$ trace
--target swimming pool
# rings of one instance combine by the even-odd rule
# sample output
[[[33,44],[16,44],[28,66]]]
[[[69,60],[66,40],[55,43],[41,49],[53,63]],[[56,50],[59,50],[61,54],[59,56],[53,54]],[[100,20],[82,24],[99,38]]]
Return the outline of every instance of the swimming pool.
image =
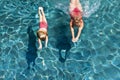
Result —
[[[13,0],[0,0],[0,80],[120,80],[120,23],[120,2],[117,0],[95,0],[89,1],[87,0],[81,1],[82,7],[83,5],[84,14],[83,18],[85,25],[81,35],[80,39],[77,43],[73,44],[71,41],[71,36],[69,28],[69,19],[70,19],[68,11],[69,0],[58,0],[60,1],[54,0],[19,0],[21,1]],[[43,5],[48,22],[49,28],[48,26],[49,39],[48,48],[43,48],[42,51],[37,49],[38,47],[36,32],[38,29],[39,18],[38,17],[38,7]]]

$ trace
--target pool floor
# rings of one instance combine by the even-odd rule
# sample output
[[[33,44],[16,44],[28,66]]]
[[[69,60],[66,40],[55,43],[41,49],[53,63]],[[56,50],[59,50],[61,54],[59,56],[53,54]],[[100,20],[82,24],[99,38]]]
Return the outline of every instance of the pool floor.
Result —
[[[69,27],[69,22],[70,18],[68,12],[69,0],[63,1],[65,0],[56,1],[58,0],[18,0],[20,1],[14,0],[0,0],[0,80],[120,80],[120,10],[119,5],[120,7],[120,1],[116,0],[97,0],[89,1],[87,0],[81,1],[83,8],[84,13],[83,18],[85,24],[79,40],[77,43],[71,43],[71,35]],[[39,27],[38,8],[39,6],[43,6],[48,23],[48,30],[49,38],[48,47],[41,50],[38,49],[38,45],[36,33]]]

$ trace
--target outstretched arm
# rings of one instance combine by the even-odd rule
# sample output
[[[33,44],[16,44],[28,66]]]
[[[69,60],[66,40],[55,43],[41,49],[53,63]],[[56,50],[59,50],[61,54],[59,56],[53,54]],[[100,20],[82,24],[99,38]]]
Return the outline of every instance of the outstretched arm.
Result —
[[[72,40],[74,43],[75,38],[74,33],[73,22],[71,19],[70,24],[70,28],[72,36]]]
[[[47,47],[48,41],[48,36],[46,36],[45,47]]]
[[[80,24],[77,35],[75,39],[75,42],[77,42],[79,38],[84,25],[83,20],[81,20]]]
[[[38,49],[42,49],[42,44],[40,39],[38,39],[39,47]]]

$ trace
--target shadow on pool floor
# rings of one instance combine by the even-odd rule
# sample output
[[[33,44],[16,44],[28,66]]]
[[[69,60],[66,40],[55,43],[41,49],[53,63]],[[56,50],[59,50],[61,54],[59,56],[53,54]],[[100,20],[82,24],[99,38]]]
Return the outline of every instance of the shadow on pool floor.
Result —
[[[36,57],[37,57],[37,52],[36,41],[36,37],[30,25],[27,30],[27,32],[29,36],[28,49],[27,54],[26,52],[26,57],[28,65],[28,68],[30,68],[30,67],[31,62],[33,67],[34,66]]]
[[[65,62],[67,58],[69,55],[69,50],[71,49],[71,45],[70,42],[69,42],[67,37],[66,36],[62,36],[62,39],[64,40],[56,40],[58,41],[56,46],[59,50],[59,61],[64,62]],[[63,55],[65,56],[62,56]]]

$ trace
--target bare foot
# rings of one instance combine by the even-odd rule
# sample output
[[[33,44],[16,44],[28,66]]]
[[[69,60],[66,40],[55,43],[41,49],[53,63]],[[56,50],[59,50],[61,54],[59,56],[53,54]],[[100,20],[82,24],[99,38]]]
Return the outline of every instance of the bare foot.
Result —
[[[43,10],[43,7],[39,7],[39,10]]]

